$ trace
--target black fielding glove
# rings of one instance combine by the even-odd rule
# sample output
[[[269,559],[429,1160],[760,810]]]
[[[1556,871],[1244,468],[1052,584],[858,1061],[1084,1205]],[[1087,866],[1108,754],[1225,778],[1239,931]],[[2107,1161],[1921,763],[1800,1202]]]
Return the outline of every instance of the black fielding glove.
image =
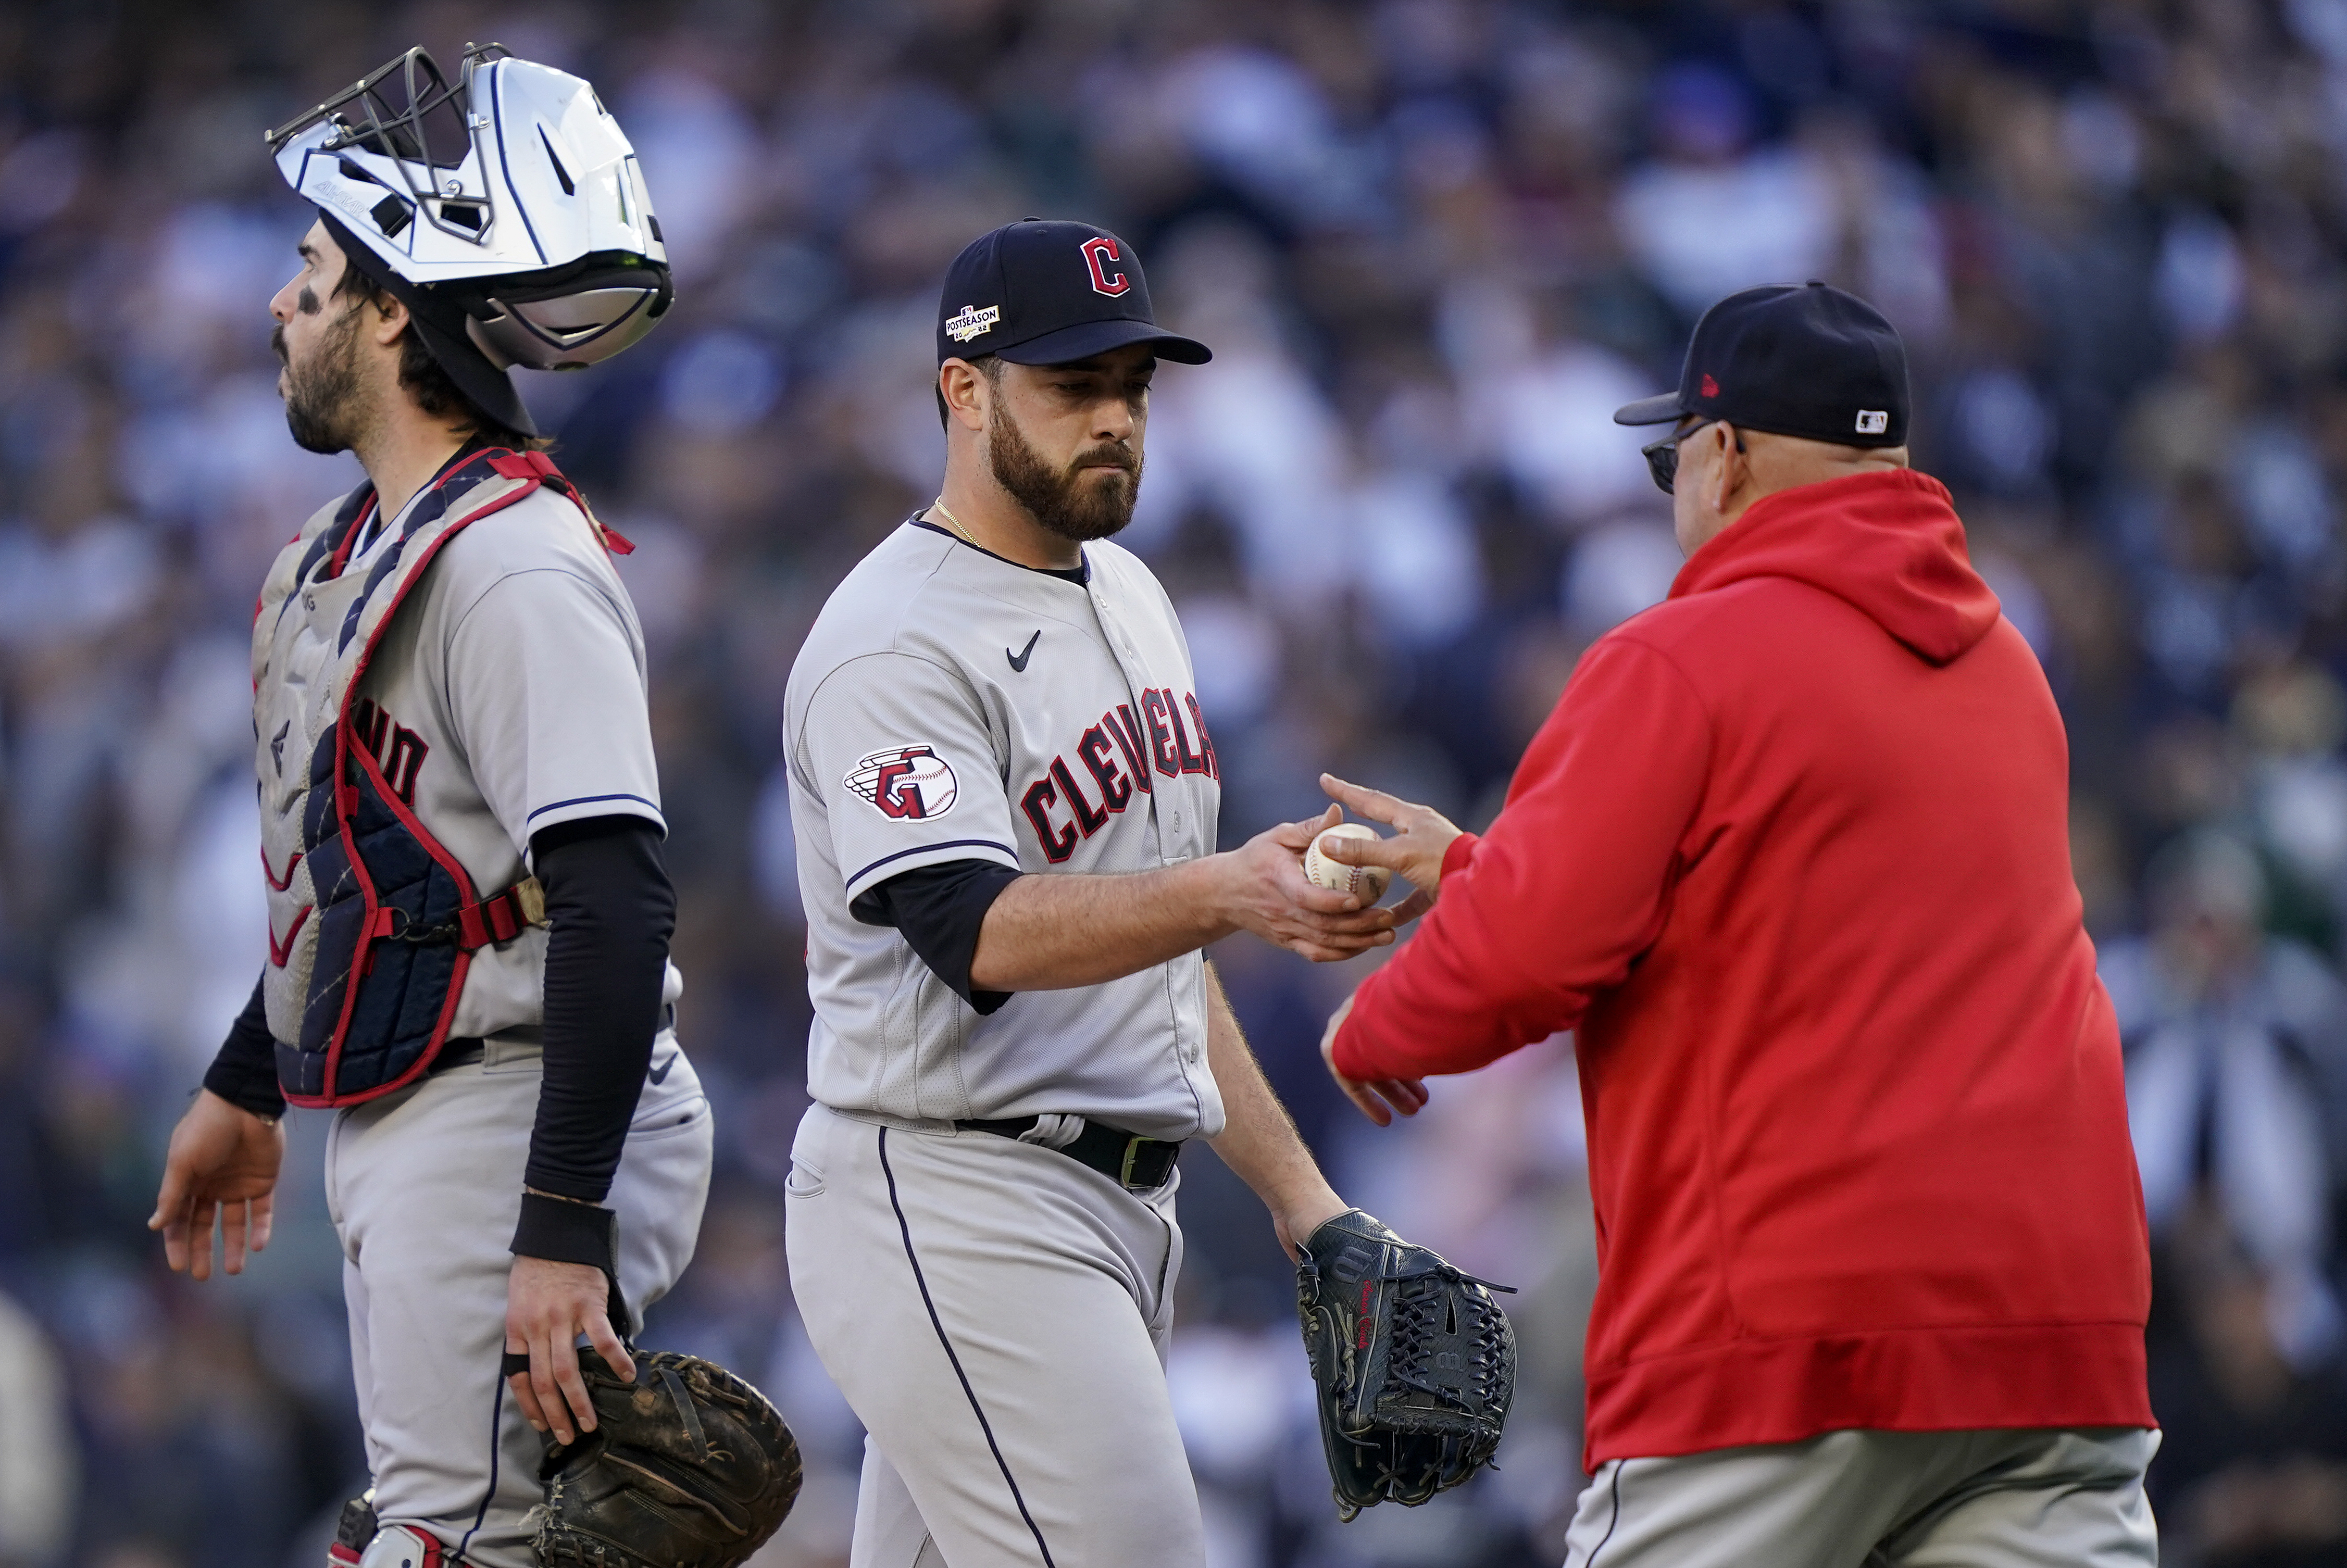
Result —
[[[1471,1278],[1427,1248],[1412,1245],[1369,1214],[1355,1208],[1325,1222],[1304,1243],[1298,1270],[1298,1307],[1336,1500],[1344,1521],[1387,1499],[1413,1507],[1463,1481],[1493,1459],[1512,1398],[1517,1363],[1512,1327],[1490,1292],[1513,1290]]]

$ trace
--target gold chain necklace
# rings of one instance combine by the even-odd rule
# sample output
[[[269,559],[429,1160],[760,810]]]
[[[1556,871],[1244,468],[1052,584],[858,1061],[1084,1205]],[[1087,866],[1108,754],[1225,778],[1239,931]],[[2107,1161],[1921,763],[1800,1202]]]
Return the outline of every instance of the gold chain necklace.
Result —
[[[941,496],[932,504],[931,512],[944,519],[953,532],[962,539],[978,548],[976,540],[946,506]]]

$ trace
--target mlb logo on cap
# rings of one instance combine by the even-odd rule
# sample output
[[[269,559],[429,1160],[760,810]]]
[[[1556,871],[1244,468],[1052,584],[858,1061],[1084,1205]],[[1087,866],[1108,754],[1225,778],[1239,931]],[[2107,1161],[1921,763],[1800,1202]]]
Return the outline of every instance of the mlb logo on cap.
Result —
[[[1863,300],[1819,281],[1801,285],[1770,285],[1742,291],[1715,303],[1696,325],[1682,370],[1680,388],[1617,409],[1614,420],[1624,425],[1671,424],[1687,416],[1721,420],[1739,427],[1836,444],[1876,447],[1901,446],[1907,439],[1910,402],[1905,349],[1889,322]]]
[[[1021,364],[1050,364],[1075,363],[1131,343],[1148,343],[1162,359],[1203,364],[1212,356],[1204,344],[1159,328],[1154,320],[1143,268],[1128,244],[1095,225],[1030,220],[991,231],[965,248],[950,267],[938,305],[938,359],[990,354]]]

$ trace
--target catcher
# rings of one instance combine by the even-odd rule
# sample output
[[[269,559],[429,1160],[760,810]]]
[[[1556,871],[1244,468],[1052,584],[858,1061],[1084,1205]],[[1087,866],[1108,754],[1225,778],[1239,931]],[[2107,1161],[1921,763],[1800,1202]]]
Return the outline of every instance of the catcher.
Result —
[[[521,1568],[542,1560],[620,1568],[728,1568],[771,1533],[795,1491],[798,1461],[778,1416],[753,1389],[703,1362],[628,1351],[634,1311],[664,1295],[692,1256],[711,1168],[711,1108],[673,1033],[672,892],[665,875],[641,630],[608,554],[623,549],[548,460],[506,367],[565,367],[609,357],[644,335],[671,301],[661,233],[629,144],[588,83],[487,47],[469,50],[455,87],[415,49],[269,137],[282,173],[320,214],[299,247],[302,268],[272,302],[289,428],[304,448],[356,455],[368,482],[305,523],[264,582],[253,637],[256,751],[271,924],[269,964],[171,1140],[156,1215],[171,1267],[208,1277],[217,1218],[231,1274],[267,1243],[287,1104],[333,1108],[325,1189],[343,1250],[354,1374],[374,1489],[347,1510],[332,1561],[368,1568]]]

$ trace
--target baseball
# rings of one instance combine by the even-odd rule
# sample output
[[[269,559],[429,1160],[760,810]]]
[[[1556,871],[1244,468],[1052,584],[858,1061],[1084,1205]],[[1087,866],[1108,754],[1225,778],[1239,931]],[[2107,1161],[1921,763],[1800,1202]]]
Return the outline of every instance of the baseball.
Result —
[[[1391,874],[1385,866],[1353,866],[1323,856],[1320,845],[1327,839],[1338,836],[1374,839],[1379,836],[1373,829],[1360,823],[1342,823],[1317,835],[1305,854],[1304,864],[1307,877],[1320,887],[1358,896],[1365,907],[1375,903],[1385,894]]]

